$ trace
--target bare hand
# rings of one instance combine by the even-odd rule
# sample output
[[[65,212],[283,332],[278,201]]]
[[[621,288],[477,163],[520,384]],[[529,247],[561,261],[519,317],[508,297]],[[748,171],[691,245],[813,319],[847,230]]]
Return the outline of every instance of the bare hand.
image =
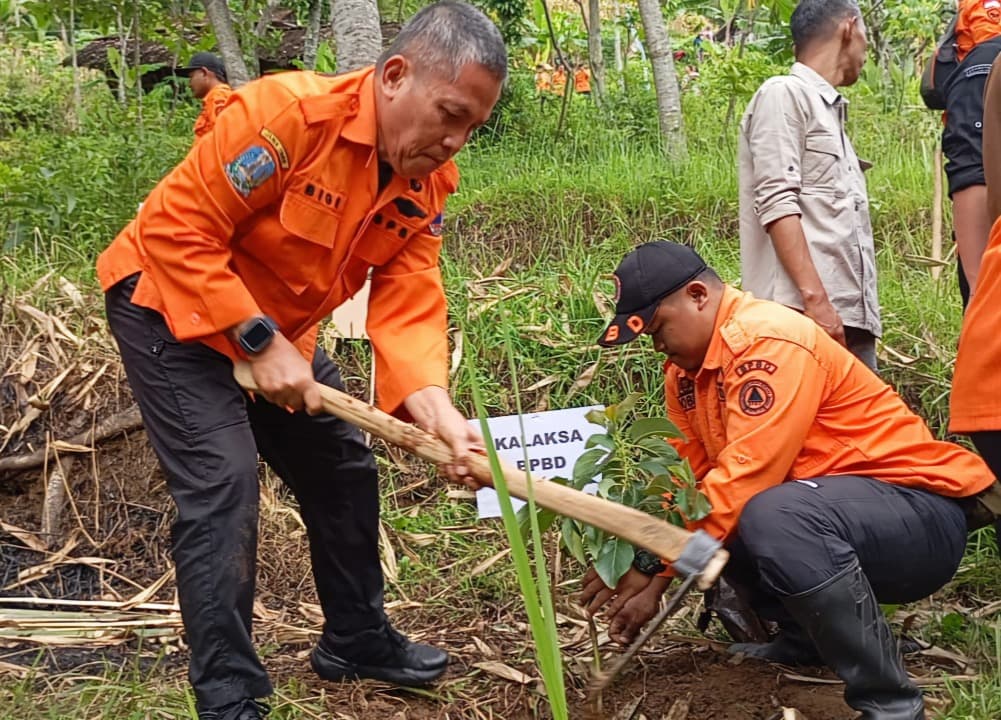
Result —
[[[471,476],[469,469],[472,453],[477,452],[482,454],[484,450],[484,443],[480,434],[469,425],[466,419],[453,405],[446,390],[437,386],[428,386],[412,393],[404,401],[405,407],[420,427],[445,442],[452,449],[453,462],[441,465],[440,469],[451,481],[463,483],[475,491],[484,485]]]
[[[253,376],[261,394],[269,401],[277,405],[290,408],[297,411],[305,408],[308,414],[315,415],[323,411],[322,397],[310,364],[287,338],[278,332],[266,349],[249,359]]]
[[[622,576],[614,589],[607,586],[592,565],[586,573],[582,580],[582,591],[578,599],[588,614],[593,615],[611,601],[605,613],[606,617],[610,620],[621,610],[624,604],[638,593],[646,589],[650,582],[651,578],[632,567]]]
[[[608,631],[610,638],[623,645],[628,645],[647,622],[655,616],[660,606],[660,600],[664,592],[670,584],[670,579],[657,577],[653,579],[645,589],[626,601],[622,607],[611,620]]]
[[[833,338],[843,346],[847,346],[843,323],[837,311],[826,297],[822,299],[807,303],[804,309],[804,314],[811,318]]]

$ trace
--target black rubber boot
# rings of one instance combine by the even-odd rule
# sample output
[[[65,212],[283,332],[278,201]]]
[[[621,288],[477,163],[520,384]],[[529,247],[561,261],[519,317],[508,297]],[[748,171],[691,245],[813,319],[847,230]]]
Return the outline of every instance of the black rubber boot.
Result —
[[[775,639],[767,643],[732,643],[727,650],[732,654],[740,654],[757,659],[781,664],[799,666],[824,666],[824,662],[820,657],[813,643],[803,630],[795,626],[781,629]]]
[[[378,629],[368,630],[349,636],[338,636],[329,632],[325,633],[311,655],[311,667],[321,678],[332,681],[364,678],[380,680],[403,686],[422,686],[432,682],[443,674],[450,658],[446,652],[428,645],[413,643],[387,623]]]
[[[244,699],[244,700],[217,708],[199,711],[199,720],[262,720],[270,711],[270,706],[252,699]]]
[[[814,589],[781,599],[787,610],[811,638],[821,658],[845,683],[845,702],[861,714],[861,720],[923,720],[925,716],[922,694],[909,678],[904,668],[897,644],[883,615],[870,585],[861,568],[856,565]]]

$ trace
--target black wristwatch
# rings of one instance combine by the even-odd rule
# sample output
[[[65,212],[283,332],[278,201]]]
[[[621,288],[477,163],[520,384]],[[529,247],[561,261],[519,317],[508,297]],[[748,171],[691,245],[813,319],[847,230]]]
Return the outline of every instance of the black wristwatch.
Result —
[[[253,319],[238,335],[240,347],[249,355],[256,355],[263,351],[272,341],[279,328],[276,322],[265,314]]]
[[[634,559],[632,564],[635,569],[646,575],[653,576],[663,572],[667,568],[656,555],[642,548],[636,548],[634,552]]]

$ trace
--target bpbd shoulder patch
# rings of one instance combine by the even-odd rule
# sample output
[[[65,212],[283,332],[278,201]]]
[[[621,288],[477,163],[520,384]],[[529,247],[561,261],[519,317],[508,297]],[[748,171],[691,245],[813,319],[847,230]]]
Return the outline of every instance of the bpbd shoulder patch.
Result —
[[[757,416],[765,414],[773,407],[775,398],[774,392],[769,383],[759,379],[752,379],[744,383],[739,392],[739,401],[742,412],[750,416]]]
[[[263,146],[253,145],[225,166],[226,176],[238,193],[245,198],[249,196],[252,190],[260,186],[275,173],[276,168],[275,163],[271,155]]]

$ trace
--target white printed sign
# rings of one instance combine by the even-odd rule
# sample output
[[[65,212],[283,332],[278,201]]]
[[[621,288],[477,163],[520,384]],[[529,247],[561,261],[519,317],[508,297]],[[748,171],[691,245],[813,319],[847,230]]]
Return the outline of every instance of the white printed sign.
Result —
[[[603,406],[593,406],[550,411],[524,415],[520,423],[518,414],[487,419],[495,448],[499,456],[518,469],[524,470],[526,466],[525,458],[527,453],[529,469],[533,478],[572,477],[573,466],[585,449],[585,443],[590,436],[603,431],[602,427],[591,423],[584,416],[593,409],[603,410]],[[499,517],[501,513],[497,493],[491,488],[482,488],[476,493],[479,518]],[[525,504],[512,497],[512,503],[516,511]],[[479,421],[473,418],[470,423],[479,431]]]
[[[336,336],[347,339],[368,339],[366,331],[366,324],[371,282],[371,273],[362,288],[351,298],[333,310],[331,320]]]

